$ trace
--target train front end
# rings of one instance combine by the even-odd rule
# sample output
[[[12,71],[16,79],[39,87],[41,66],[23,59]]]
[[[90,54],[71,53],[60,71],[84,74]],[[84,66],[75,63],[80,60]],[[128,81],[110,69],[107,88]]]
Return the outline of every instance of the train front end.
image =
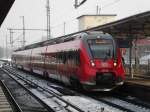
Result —
[[[85,75],[84,74],[83,80],[83,84],[85,88],[89,90],[90,89],[94,91],[95,90],[109,91],[118,86],[123,84],[125,77],[124,66],[123,68],[122,57],[119,49],[117,46],[115,41],[111,35],[107,34],[98,34],[94,35],[88,35],[86,39],[85,37],[83,40],[84,44],[86,47],[86,49],[88,56],[87,60],[83,60],[88,62],[84,66],[83,71]]]

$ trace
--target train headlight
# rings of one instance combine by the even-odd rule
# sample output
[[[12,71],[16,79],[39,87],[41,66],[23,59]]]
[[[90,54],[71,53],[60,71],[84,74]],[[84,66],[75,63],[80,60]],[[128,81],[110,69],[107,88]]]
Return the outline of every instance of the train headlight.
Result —
[[[95,65],[94,61],[92,59],[91,61],[91,66],[94,67]]]
[[[117,63],[115,61],[114,64],[115,68],[117,65]]]

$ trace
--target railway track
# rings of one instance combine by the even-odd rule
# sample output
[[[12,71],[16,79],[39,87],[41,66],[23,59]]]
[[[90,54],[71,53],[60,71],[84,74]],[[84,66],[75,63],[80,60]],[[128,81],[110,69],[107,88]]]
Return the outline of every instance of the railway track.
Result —
[[[96,97],[96,99],[110,105],[114,106],[114,107],[118,108],[127,112],[150,112],[150,108],[147,108],[147,105],[146,107],[143,105],[138,105],[132,102],[132,103],[122,99],[119,99],[115,97],[106,97],[100,98]]]
[[[135,97],[132,93],[131,95],[130,92],[126,92],[121,89],[119,89],[115,91],[110,93],[103,93],[100,95],[96,93],[95,95],[87,95],[97,100],[105,103],[109,105],[111,105],[122,110],[129,112],[150,112],[150,103],[145,100],[142,100],[144,99],[140,97],[145,97],[145,94],[149,94],[149,91],[148,93],[144,93],[144,92],[143,90],[143,95],[138,97],[135,94]]]
[[[5,84],[5,88],[6,86],[8,90],[9,88],[9,92],[11,95],[11,97],[10,97],[8,96],[6,90],[5,92],[7,96],[12,108],[13,108],[13,112],[20,112],[20,111],[18,108],[17,110],[13,101],[11,101],[11,98],[12,96],[15,101],[15,103],[16,101],[21,110],[21,112],[36,112],[34,111],[39,112],[49,112],[47,111],[46,111],[45,106],[43,109],[42,107],[37,100],[35,100],[32,96],[27,93],[27,91],[26,91],[13,80],[2,71],[0,69],[0,79],[2,79],[4,84]],[[6,111],[1,111],[4,112]]]
[[[78,99],[75,95],[79,97],[80,97],[80,95],[82,100],[89,99],[91,102],[88,103],[96,102],[100,104],[92,107],[90,105],[89,108],[99,108],[96,110],[100,110],[100,112],[121,112],[125,112],[123,111],[130,112],[150,112],[150,107],[143,104],[143,105],[139,103],[133,102],[135,101],[130,101],[126,99],[121,98],[109,96],[104,97],[98,96],[97,95],[93,97],[92,95],[90,99],[88,95],[88,97],[84,94],[76,93],[68,90],[68,92],[67,93],[63,91],[64,90],[60,87],[54,86],[50,86],[52,85],[47,82],[49,81],[45,81],[46,85],[45,86],[43,82],[38,79],[31,77],[24,74],[22,75],[18,75],[22,73],[17,73],[17,72],[14,68],[6,67],[5,70],[11,77],[18,81],[18,83],[21,83],[27,86],[27,85],[31,88],[32,86],[32,90],[33,91],[29,90],[32,94],[33,92],[38,94],[34,94],[38,99],[39,97],[38,98],[39,93],[38,92],[36,89],[38,88],[41,91],[43,91],[48,94],[50,94],[47,99],[47,101],[47,102],[53,99],[55,103],[57,102],[57,107],[56,104],[54,108],[52,107],[54,111],[61,111],[59,110],[68,111],[74,111],[72,110],[81,111],[86,111],[86,109],[84,108],[86,107],[87,108],[89,104],[87,103],[84,104],[84,102],[78,100]],[[45,97],[43,97],[40,93],[40,97],[41,95],[43,99],[46,99]],[[25,80],[24,82],[20,80]],[[61,92],[59,91],[56,90],[61,90]],[[17,78],[14,77],[17,76]],[[94,100],[92,99],[95,99],[95,102]],[[91,112],[89,111],[87,111],[87,112]],[[13,76],[11,75],[12,74],[13,74]],[[91,110],[93,109],[88,109]],[[108,110],[110,111],[105,111]],[[85,105],[85,107],[83,106]],[[28,83],[30,84],[27,84]],[[39,86],[40,85],[42,86]],[[49,98],[50,97],[50,100]],[[57,98],[58,97],[60,98]],[[100,105],[102,106],[99,106]],[[11,74],[10,73],[11,72]]]
[[[134,96],[141,100],[146,102],[150,102],[150,93],[149,95],[150,91],[149,80],[143,78],[143,79],[130,81],[126,81],[124,85],[118,90],[121,91],[123,93],[127,93],[131,95],[132,96]]]
[[[62,110],[60,111],[75,111],[84,112],[84,111],[69,102],[68,102],[61,97],[61,94],[58,93],[53,90],[52,90],[41,85],[39,85],[32,80],[32,79],[30,80],[24,77],[23,77],[15,72],[9,69],[4,69],[5,73],[6,73],[14,80],[30,93],[33,96],[48,109],[48,111],[54,112]],[[50,102],[52,103],[49,103]]]
[[[143,107],[150,108],[150,102],[143,99],[143,101],[141,97],[143,96],[138,97],[134,95],[127,92],[121,91],[122,90],[118,91],[117,91],[113,93],[113,97],[114,96],[119,99],[121,99],[125,101],[133,104],[142,106]],[[145,96],[145,94],[142,95]]]
[[[20,77],[18,77],[15,79],[19,81],[21,75],[22,79],[28,79],[27,83],[29,81],[31,86],[30,86],[24,82],[23,82],[25,85],[30,87],[30,90],[32,87],[32,91],[36,94],[33,94],[38,96],[37,97],[37,98],[41,98],[48,102],[47,103],[51,102],[57,102],[60,105],[55,106],[54,111],[62,111],[69,112],[67,111],[76,112],[110,112],[122,112],[122,110],[120,110],[117,108],[112,107],[103,103],[96,101],[88,97],[82,95],[75,92],[70,91],[72,90],[67,90],[67,93],[65,89],[63,92],[63,88],[61,88],[57,86],[52,84],[52,85],[46,81],[42,82],[41,79],[38,78],[33,76],[27,75],[23,73],[19,72],[19,73],[15,73],[17,72],[15,69],[9,67],[5,67],[4,71],[9,73],[8,74],[13,78],[15,78],[15,74]],[[37,90],[34,90],[38,88],[39,88],[41,93],[42,92],[48,93],[45,95],[49,98],[44,98],[41,94],[39,95]],[[50,96],[48,95],[52,93],[49,93],[46,91],[51,91],[53,93],[58,94],[56,95],[62,99],[62,100],[57,99],[55,96]],[[42,85],[42,87],[39,87],[39,85]],[[72,107],[69,105],[70,103],[73,107]],[[21,82],[23,81],[19,82],[17,83],[23,83]],[[59,91],[56,90],[61,90],[61,92]],[[76,109],[77,106],[78,110]],[[12,73],[12,72],[16,72],[14,73]],[[51,107],[52,105],[52,103],[51,103]],[[55,100],[53,101],[50,100]],[[10,70],[11,72],[10,74]],[[45,84],[43,83],[45,82]],[[74,106],[75,108],[73,108]]]
[[[12,109],[5,96],[1,87],[0,88],[0,112],[4,112],[2,111],[8,112],[12,112]]]
[[[0,82],[0,86],[1,84],[0,89],[0,112],[22,112],[21,108],[19,106],[14,98],[5,84],[1,79]]]

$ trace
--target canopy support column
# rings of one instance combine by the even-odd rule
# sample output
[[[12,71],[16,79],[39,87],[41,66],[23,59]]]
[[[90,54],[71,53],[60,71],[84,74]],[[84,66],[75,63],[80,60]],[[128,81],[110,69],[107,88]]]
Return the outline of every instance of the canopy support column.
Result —
[[[129,73],[131,76],[132,79],[133,77],[133,73],[132,60],[132,45],[129,49],[129,61],[130,65],[129,69]]]

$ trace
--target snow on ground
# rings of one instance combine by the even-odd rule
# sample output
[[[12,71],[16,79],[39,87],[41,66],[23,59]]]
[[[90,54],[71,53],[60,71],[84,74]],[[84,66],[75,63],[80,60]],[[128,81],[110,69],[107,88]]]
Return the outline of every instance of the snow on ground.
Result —
[[[83,97],[82,95],[82,97],[78,96],[63,96],[64,99],[70,102],[75,105],[76,105],[80,108],[81,108],[86,112],[124,112],[120,110],[113,107],[107,105],[103,103],[87,97]]]

